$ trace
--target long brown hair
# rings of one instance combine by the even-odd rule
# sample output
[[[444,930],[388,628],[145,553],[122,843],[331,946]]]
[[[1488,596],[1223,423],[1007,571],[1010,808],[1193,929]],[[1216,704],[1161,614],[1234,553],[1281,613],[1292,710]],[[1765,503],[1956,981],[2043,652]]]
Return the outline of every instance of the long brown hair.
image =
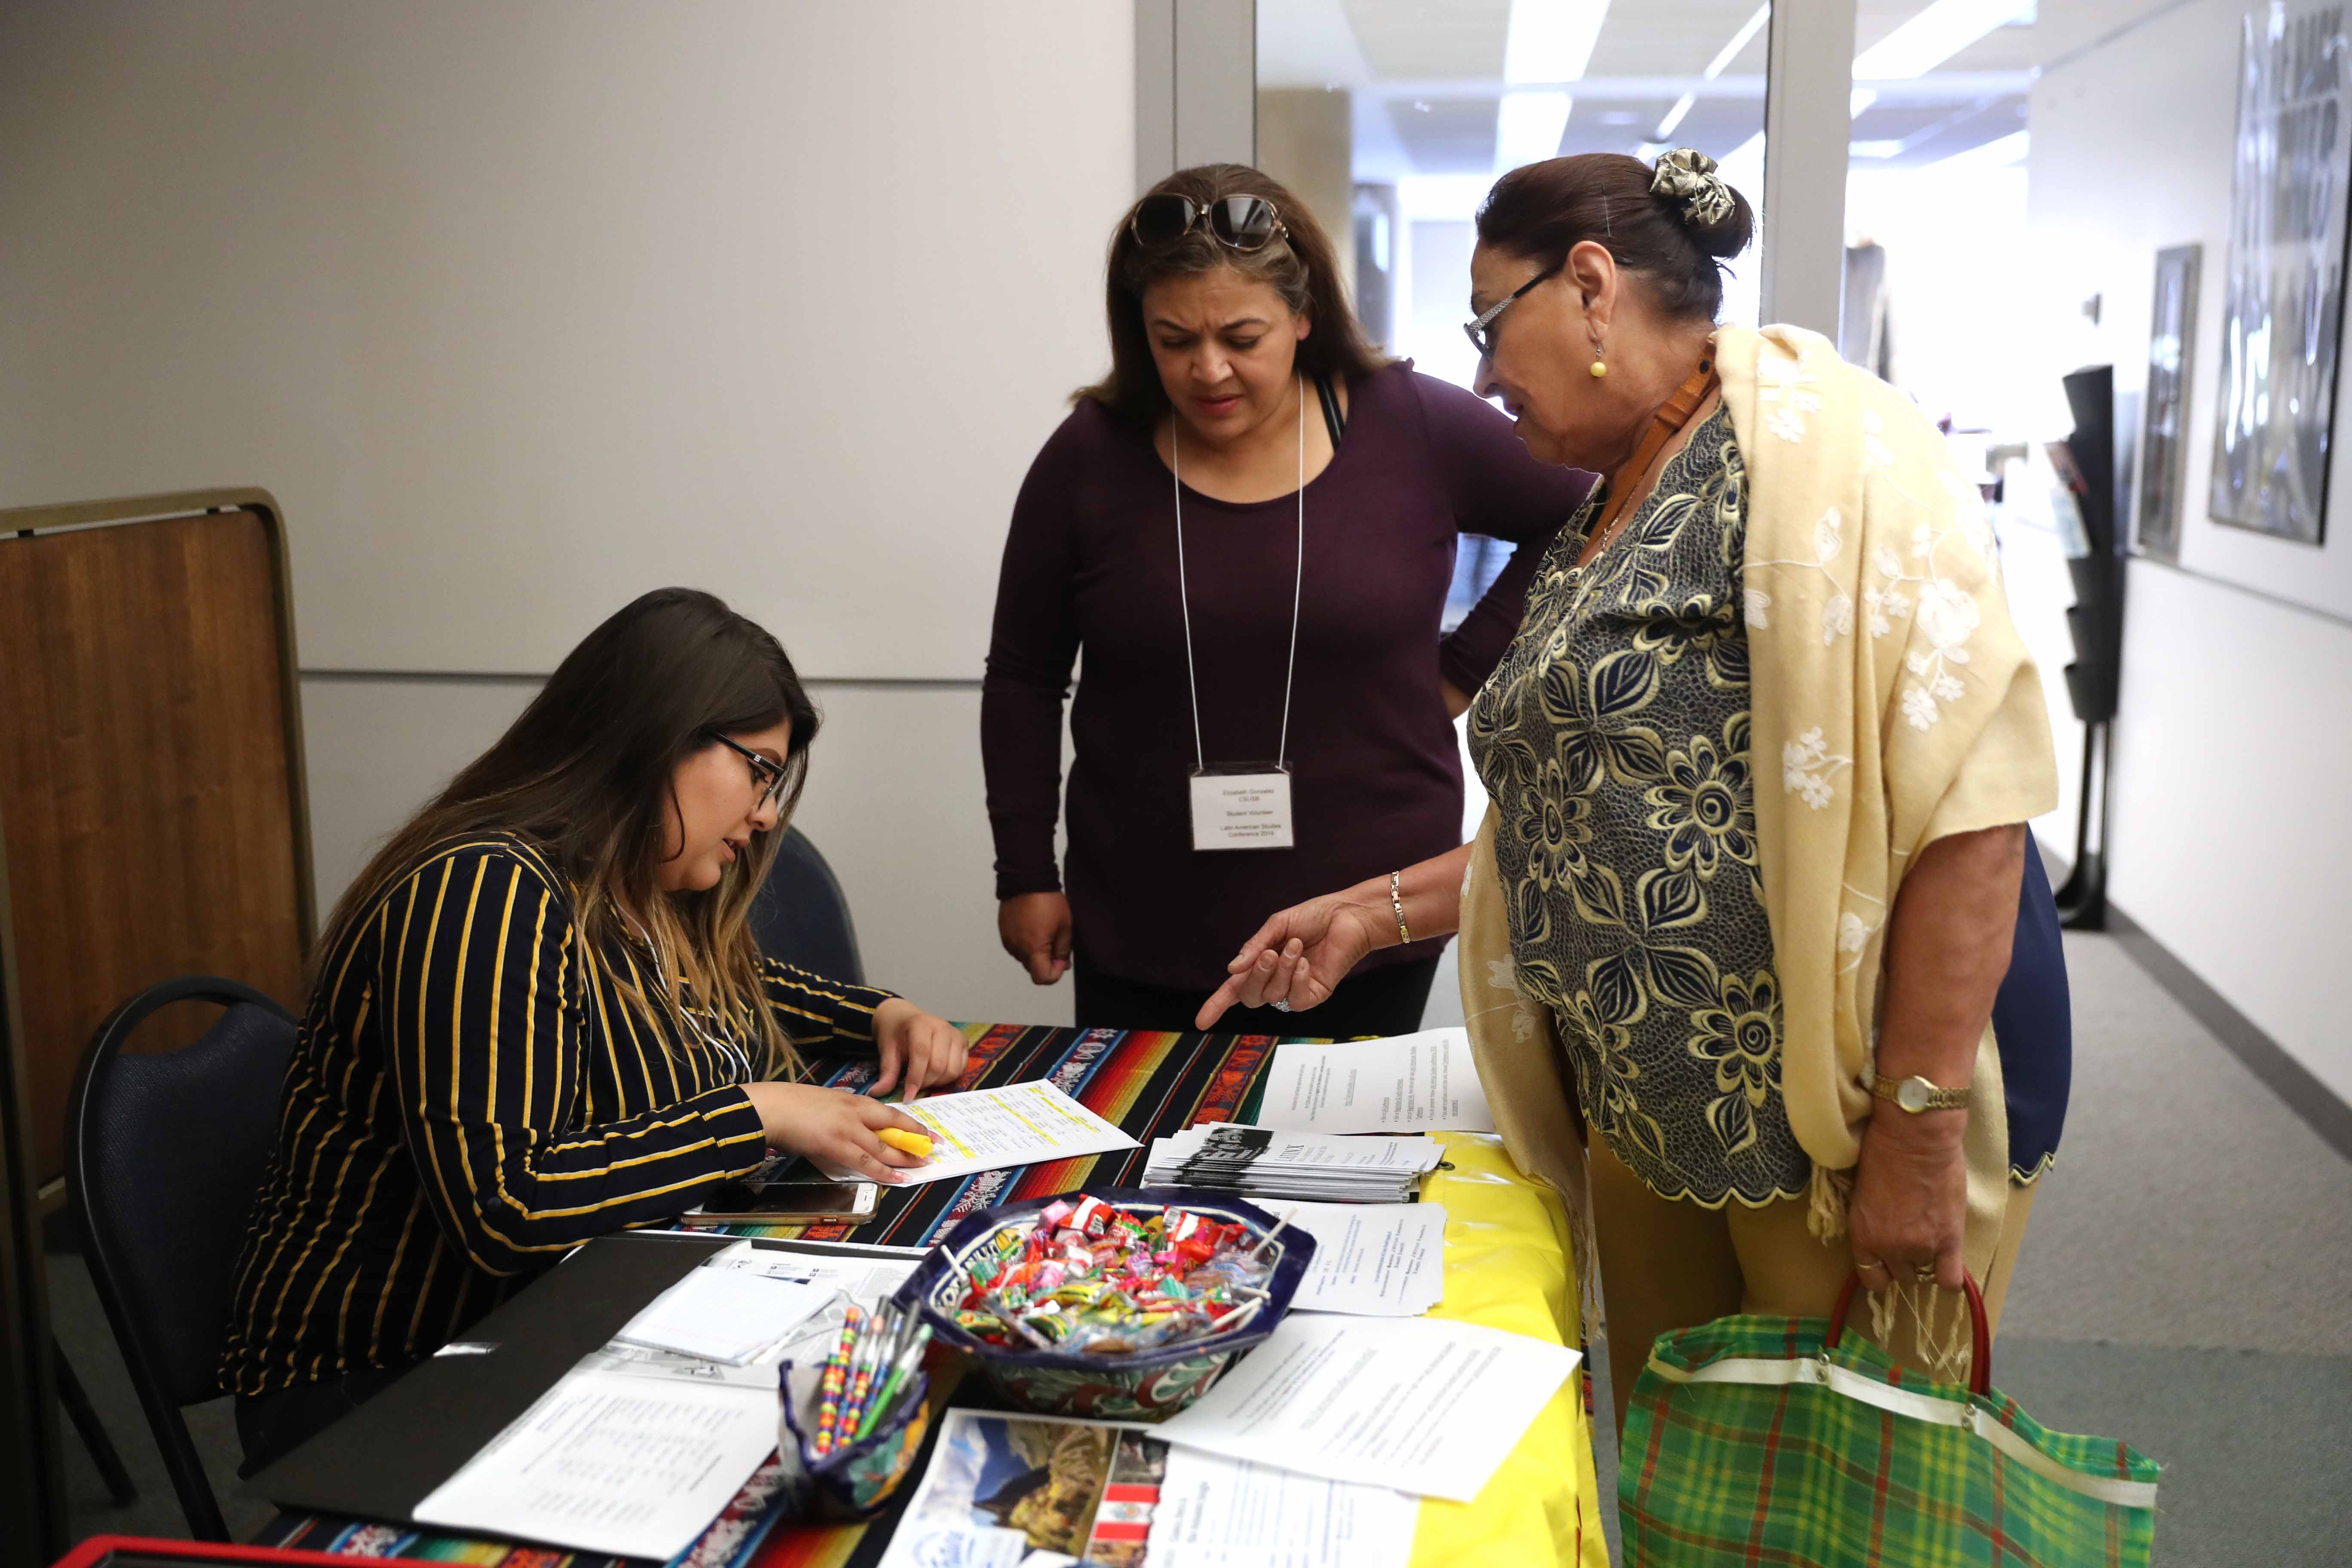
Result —
[[[1223,267],[1271,286],[1292,311],[1307,316],[1311,328],[1296,351],[1297,368],[1306,375],[1349,380],[1370,374],[1387,362],[1368,342],[1348,300],[1331,242],[1305,205],[1276,180],[1246,164],[1215,163],[1179,171],[1157,183],[1143,199],[1164,194],[1184,195],[1203,207],[1229,196],[1257,195],[1275,206],[1286,234],[1256,252],[1233,251],[1198,226],[1171,246],[1148,249],[1134,238],[1131,210],[1120,219],[1109,244],[1106,270],[1106,305],[1113,365],[1101,383],[1080,389],[1072,401],[1093,399],[1134,423],[1152,425],[1171,405],[1152,355],[1142,315],[1142,297],[1152,284],[1172,277],[1204,274]]]
[[[1638,277],[1660,312],[1669,319],[1715,321],[1722,306],[1722,262],[1744,250],[1754,234],[1753,213],[1744,195],[1730,189],[1731,209],[1711,223],[1693,219],[1681,198],[1653,192],[1654,167],[1627,154],[1586,153],[1550,159],[1513,169],[1496,183],[1475,217],[1477,238],[1490,248],[1548,266],[1562,259],[1576,244],[1590,239],[1605,247],[1620,268]]]
[[[622,935],[623,910],[635,910],[663,957],[662,1005],[676,1010],[681,980],[740,1037],[762,1042],[771,1072],[795,1067],[789,1040],[766,1001],[748,916],[805,780],[808,750],[821,721],[785,651],[772,635],[707,592],[668,587],[645,595],[608,618],[576,647],[504,735],[384,843],[337,904],[318,950],[323,963],[392,888],[450,840],[481,833],[510,833],[530,845],[570,886],[584,963]],[[656,881],[676,803],[672,781],[677,765],[723,734],[761,731],[791,720],[779,819],[708,890],[663,893]],[[651,1005],[635,985],[622,989]]]

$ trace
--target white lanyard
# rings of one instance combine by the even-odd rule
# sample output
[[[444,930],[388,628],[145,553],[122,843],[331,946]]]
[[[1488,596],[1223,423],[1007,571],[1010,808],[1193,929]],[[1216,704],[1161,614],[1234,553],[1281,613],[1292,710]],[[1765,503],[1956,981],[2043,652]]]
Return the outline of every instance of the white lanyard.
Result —
[[[1182,606],[1189,687],[1196,743],[1196,763],[1204,773],[1207,768],[1199,710],[1198,692],[1190,616],[1181,517],[1181,416],[1171,413],[1171,447],[1180,576],[1180,601]],[[1286,767],[1287,726],[1294,682],[1298,627],[1303,592],[1304,529],[1304,379],[1298,381],[1297,499],[1297,561],[1294,587],[1294,608],[1276,768]]]

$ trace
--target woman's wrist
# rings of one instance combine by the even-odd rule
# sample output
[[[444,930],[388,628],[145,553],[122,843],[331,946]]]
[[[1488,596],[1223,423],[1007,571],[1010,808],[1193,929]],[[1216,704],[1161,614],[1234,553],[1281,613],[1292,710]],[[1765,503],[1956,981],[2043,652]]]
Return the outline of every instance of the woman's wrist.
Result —
[[[1933,1110],[1914,1113],[1885,1101],[1874,1101],[1866,1131],[1885,1143],[1909,1150],[1931,1150],[1955,1148],[1964,1141],[1969,1114],[1968,1108]]]
[[[1392,872],[1389,879],[1388,889],[1391,910],[1396,923],[1399,943],[1409,944],[1412,939],[1402,893],[1402,872]]]
[[[1338,904],[1352,911],[1362,921],[1373,951],[1454,934],[1460,921],[1459,891],[1467,845],[1459,851],[1370,878],[1332,895]]]
[[[1368,952],[1397,945],[1394,922],[1389,915],[1386,881],[1384,878],[1356,884],[1330,896],[1337,907],[1332,918],[1339,919],[1343,912],[1365,931]]]
[[[1910,1030],[1891,1040],[1882,1035],[1876,1061],[1864,1081],[1873,1089],[1871,1122],[1892,1141],[1912,1147],[1929,1148],[1958,1143],[1964,1135],[1976,1097],[1960,1106],[1938,1105],[1915,1111],[1905,1108],[1893,1095],[1897,1086],[1915,1077],[1939,1089],[1970,1089],[1973,1074],[1973,1046],[1948,1033]]]
[[[1386,926],[1389,942],[1424,941],[1454,935],[1461,925],[1461,891],[1472,847],[1465,844],[1456,849],[1372,879],[1373,900]]]

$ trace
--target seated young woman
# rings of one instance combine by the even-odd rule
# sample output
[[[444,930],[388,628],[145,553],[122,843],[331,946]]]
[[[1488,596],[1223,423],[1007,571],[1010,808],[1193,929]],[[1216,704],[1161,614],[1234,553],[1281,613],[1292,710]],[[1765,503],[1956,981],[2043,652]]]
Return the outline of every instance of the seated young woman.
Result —
[[[282,1098],[280,1131],[239,1264],[221,1377],[234,1394],[248,1472],[316,1432],[446,1342],[577,1244],[603,1234],[673,1221],[720,1182],[753,1171],[775,1150],[815,1155],[884,1183],[921,1162],[880,1142],[883,1128],[923,1129],[876,1097],[953,1083],[966,1067],[962,1034],[888,991],[834,982],[761,955],[746,922],[804,777],[818,717],[777,639],[709,595],[672,588],[645,595],[589,634],[508,732],[386,843],[331,916]],[[793,1080],[803,1054],[878,1056],[878,1075],[866,1096]]]

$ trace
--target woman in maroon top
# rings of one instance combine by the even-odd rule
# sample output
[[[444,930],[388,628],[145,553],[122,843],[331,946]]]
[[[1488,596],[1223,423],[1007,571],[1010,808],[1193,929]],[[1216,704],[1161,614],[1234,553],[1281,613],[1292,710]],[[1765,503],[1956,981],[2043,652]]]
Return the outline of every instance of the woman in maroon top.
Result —
[[[1145,196],[1115,233],[1107,268],[1111,375],[1087,390],[1034,461],[1017,500],[1002,568],[983,697],[982,736],[1003,945],[1044,985],[1076,965],[1079,1025],[1181,1030],[1226,974],[1225,963],[1264,912],[1442,852],[1461,843],[1463,784],[1453,723],[1513,638],[1532,566],[1594,481],[1529,458],[1504,416],[1467,392],[1376,356],[1347,307],[1328,240],[1297,198],[1257,170],[1225,163],[1177,173]],[[1388,1035],[1417,1028],[1443,940],[1381,949],[1317,1010],[1318,1033]],[[1517,542],[1514,561],[1452,636],[1439,630],[1462,531]],[[1081,648],[1086,658],[1073,709],[1066,896],[1055,858],[1063,702]],[[1251,816],[1228,819],[1234,801],[1197,803],[1200,773],[1252,774]]]

